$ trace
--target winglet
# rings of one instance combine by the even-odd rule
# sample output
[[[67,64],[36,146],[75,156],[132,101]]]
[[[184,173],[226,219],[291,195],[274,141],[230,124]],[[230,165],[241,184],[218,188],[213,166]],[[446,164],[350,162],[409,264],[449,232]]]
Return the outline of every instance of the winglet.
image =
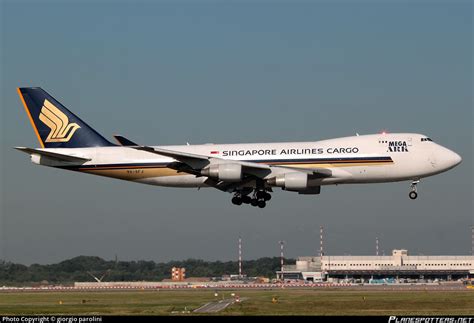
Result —
[[[132,141],[120,135],[113,135],[113,136],[118,143],[123,146],[139,146],[139,145]]]

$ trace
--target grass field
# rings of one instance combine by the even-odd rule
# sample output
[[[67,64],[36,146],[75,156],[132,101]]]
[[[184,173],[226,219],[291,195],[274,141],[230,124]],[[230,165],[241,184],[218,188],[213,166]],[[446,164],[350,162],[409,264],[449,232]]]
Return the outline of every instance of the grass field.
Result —
[[[247,298],[244,302],[232,305],[217,315],[474,315],[474,291],[359,291],[337,290],[291,290],[276,289],[271,290],[218,291],[219,296],[215,298],[213,290],[140,291],[110,292],[17,292],[0,294],[0,315],[41,314],[120,315],[182,315],[182,311],[191,311],[190,315],[198,315],[191,312],[206,303],[224,297],[229,298],[231,293]],[[273,297],[277,299],[276,303],[272,301]]]

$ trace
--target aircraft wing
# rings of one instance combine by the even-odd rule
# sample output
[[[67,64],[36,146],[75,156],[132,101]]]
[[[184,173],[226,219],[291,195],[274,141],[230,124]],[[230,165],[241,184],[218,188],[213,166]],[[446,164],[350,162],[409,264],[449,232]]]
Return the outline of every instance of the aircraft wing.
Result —
[[[279,168],[288,169],[294,171],[298,171],[306,173],[310,175],[314,178],[326,178],[330,177],[334,175],[332,170],[331,169],[323,168],[305,168],[286,166],[276,166]]]
[[[235,190],[235,189],[239,187],[243,187],[247,184],[255,180],[255,178],[251,176],[247,176],[246,178],[239,182],[225,182],[214,179],[209,177],[205,180],[205,184],[206,184],[224,192],[231,192]]]
[[[195,170],[198,170],[203,168],[210,164],[213,160],[218,162],[230,162],[239,164],[243,165],[241,166],[248,171],[257,171],[269,173],[272,171],[269,165],[261,164],[250,162],[231,160],[226,160],[219,158],[208,156],[184,152],[152,147],[144,146],[138,146],[136,147],[130,147],[135,149],[149,152],[164,156],[170,157],[179,161],[191,167]]]
[[[182,163],[178,165],[172,165],[177,170],[196,175],[202,175],[198,171],[207,166],[213,161],[217,163],[236,163],[241,165],[246,175],[250,175],[259,178],[263,178],[272,172],[272,170],[279,170],[279,172],[294,171],[303,172],[308,174],[317,178],[332,177],[332,170],[324,168],[310,169],[300,168],[285,166],[275,166],[245,161],[231,160],[227,160],[220,158],[196,154],[171,150],[146,146],[129,147],[132,148],[164,156],[170,157]]]

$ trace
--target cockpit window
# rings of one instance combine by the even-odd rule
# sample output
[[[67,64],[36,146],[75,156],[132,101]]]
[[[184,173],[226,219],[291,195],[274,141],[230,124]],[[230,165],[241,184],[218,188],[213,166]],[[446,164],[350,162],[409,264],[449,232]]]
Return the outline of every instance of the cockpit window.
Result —
[[[426,137],[427,138],[421,138],[421,140],[422,142],[427,141],[434,141],[430,138]]]

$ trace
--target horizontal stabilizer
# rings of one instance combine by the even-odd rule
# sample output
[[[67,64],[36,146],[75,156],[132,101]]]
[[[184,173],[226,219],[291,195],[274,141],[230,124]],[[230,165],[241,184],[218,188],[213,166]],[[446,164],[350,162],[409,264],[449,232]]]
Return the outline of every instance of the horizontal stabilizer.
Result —
[[[18,150],[24,152],[28,154],[35,154],[43,156],[54,159],[60,161],[69,162],[84,163],[91,160],[92,159],[80,157],[56,153],[53,152],[36,149],[24,147],[16,147],[14,148]]]

